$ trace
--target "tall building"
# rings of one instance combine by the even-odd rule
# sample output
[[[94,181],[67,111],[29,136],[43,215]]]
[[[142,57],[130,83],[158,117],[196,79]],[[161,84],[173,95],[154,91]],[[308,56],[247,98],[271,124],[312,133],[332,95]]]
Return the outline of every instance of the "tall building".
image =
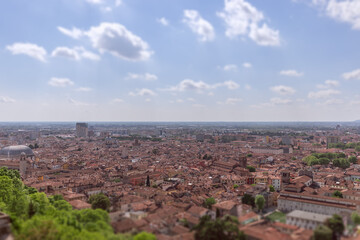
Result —
[[[88,124],[86,123],[76,123],[76,136],[79,137],[88,137]]]

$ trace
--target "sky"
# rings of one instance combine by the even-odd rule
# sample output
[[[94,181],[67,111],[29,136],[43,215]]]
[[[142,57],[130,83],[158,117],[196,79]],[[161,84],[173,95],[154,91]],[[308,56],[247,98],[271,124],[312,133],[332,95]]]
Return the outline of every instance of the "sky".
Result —
[[[351,121],[360,119],[360,0],[150,0],[12,0],[2,2],[0,12],[0,121]]]

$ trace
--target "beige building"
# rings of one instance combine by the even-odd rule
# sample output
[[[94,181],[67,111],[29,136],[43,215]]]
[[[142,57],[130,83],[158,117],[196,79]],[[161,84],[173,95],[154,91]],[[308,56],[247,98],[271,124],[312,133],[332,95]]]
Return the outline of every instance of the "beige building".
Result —
[[[313,230],[319,225],[324,223],[326,219],[331,218],[331,215],[327,215],[302,211],[300,210],[294,210],[286,215],[286,224],[292,225],[303,228]]]
[[[351,214],[352,212],[360,210],[360,201],[357,201],[339,198],[329,197],[317,195],[313,195],[302,193],[298,193],[282,191],[278,199],[278,210],[285,212],[290,212],[295,210],[299,210],[314,213],[329,215],[345,213]]]

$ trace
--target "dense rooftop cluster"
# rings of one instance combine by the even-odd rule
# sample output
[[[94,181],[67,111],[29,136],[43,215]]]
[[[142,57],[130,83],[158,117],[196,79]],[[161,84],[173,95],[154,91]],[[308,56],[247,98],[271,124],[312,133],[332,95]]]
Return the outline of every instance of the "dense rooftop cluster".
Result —
[[[209,235],[232,239],[242,239],[245,235],[249,239],[289,239],[300,240],[326,236],[335,237],[341,236],[356,240],[360,209],[360,168],[358,161],[360,136],[358,127],[344,127],[336,126],[324,128],[259,128],[247,129],[235,126],[179,126],[171,124],[162,126],[133,126],[101,125],[93,126],[89,125],[89,129],[82,129],[83,137],[77,137],[75,128],[59,127],[18,131],[6,128],[0,129],[0,142],[3,147],[22,145],[31,146],[33,155],[26,153],[1,155],[0,165],[12,169],[19,170],[23,183],[17,183],[23,198],[21,214],[10,211],[7,201],[0,199],[6,206],[0,205],[0,209],[12,217],[23,219],[21,224],[16,221],[12,222],[14,236],[19,236],[29,227],[54,218],[56,232],[62,233],[64,219],[55,217],[54,211],[64,211],[68,219],[76,218],[81,226],[75,231],[82,232],[98,229],[107,233],[100,233],[108,239],[121,233],[131,237],[140,232],[152,233],[158,239],[203,239]],[[85,212],[94,207],[99,215],[103,214],[103,227],[89,226],[78,217]],[[43,214],[29,215],[29,207],[40,198],[46,206]],[[223,229],[230,224],[232,236],[228,231],[212,232],[213,229]],[[343,226],[343,230],[336,232],[332,227],[333,222]],[[61,197],[61,205],[52,199]],[[108,215],[97,207],[109,211]]]

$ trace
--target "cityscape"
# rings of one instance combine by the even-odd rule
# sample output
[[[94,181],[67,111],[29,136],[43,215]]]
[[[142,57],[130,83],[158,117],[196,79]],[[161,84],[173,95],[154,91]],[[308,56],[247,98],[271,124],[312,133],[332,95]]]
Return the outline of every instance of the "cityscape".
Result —
[[[280,239],[324,239],[328,236],[344,239],[357,239],[357,226],[360,222],[360,168],[358,155],[360,151],[360,123],[356,122],[299,123],[223,123],[217,122],[159,123],[116,123],[86,122],[70,123],[2,123],[0,129],[0,175],[9,175],[9,171],[18,171],[30,200],[35,216],[43,214],[39,208],[53,206],[60,216],[65,211],[80,211],[99,208],[108,212],[109,232],[85,226],[74,239],[82,239],[84,232],[100,234],[105,238],[125,237],[129,234],[147,234],[144,239],[212,239],[208,234],[215,234],[215,239],[272,239],[276,237]],[[1,215],[0,228],[3,235],[12,236],[12,231],[17,231],[16,238],[33,239],[40,234],[47,239],[49,233],[44,229],[40,232],[25,228],[15,229],[13,217],[27,215],[31,206],[19,209],[8,207],[6,179],[1,178],[1,209],[6,211]],[[212,231],[201,225],[204,221],[226,221],[231,221],[236,227],[233,233],[236,237]],[[19,195],[13,203],[25,204]],[[340,223],[339,233],[332,226]],[[69,238],[63,231],[60,238]],[[32,222],[33,227],[41,227]],[[26,221],[31,222],[34,216]]]
[[[0,240],[360,240],[360,0],[93,0],[13,0],[0,3]]]

